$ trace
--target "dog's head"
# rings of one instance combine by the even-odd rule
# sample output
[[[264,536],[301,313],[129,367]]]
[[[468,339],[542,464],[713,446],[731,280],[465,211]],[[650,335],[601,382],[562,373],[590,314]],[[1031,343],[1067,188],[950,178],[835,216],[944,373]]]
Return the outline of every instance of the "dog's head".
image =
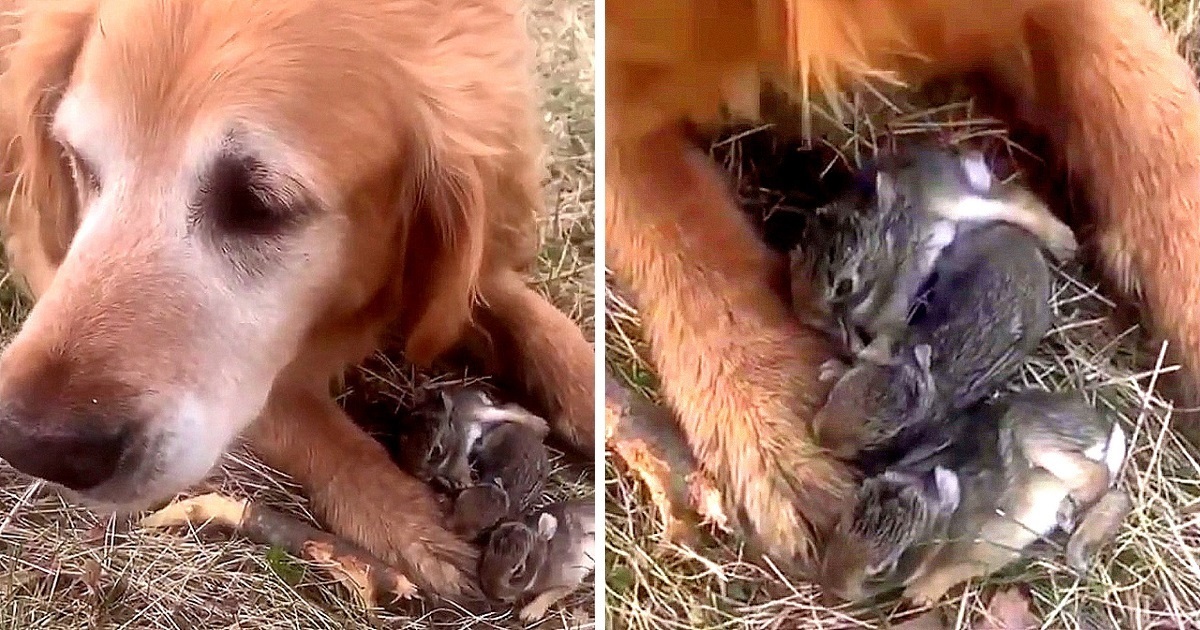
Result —
[[[139,507],[168,497],[206,475],[232,440],[258,416],[279,379],[309,359],[307,349],[355,321],[369,331],[378,318],[401,316],[420,353],[444,350],[468,315],[482,248],[480,152],[439,90],[465,88],[447,73],[427,77],[439,41],[438,15],[399,15],[387,2],[236,2],[63,0],[35,3],[17,18],[0,86],[10,169],[17,185],[6,219],[6,244],[19,272],[26,275],[38,301],[19,334],[0,357],[0,457],[21,470],[74,490],[91,504]],[[331,365],[308,369],[314,389],[328,383]]]

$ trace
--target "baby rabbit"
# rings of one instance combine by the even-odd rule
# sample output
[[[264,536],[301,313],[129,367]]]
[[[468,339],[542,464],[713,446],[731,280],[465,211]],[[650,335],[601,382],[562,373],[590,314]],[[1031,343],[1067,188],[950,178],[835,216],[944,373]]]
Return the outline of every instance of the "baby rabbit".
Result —
[[[471,454],[486,431],[506,423],[514,423],[526,427],[542,436],[548,434],[548,428],[544,420],[513,404],[500,405],[481,388],[465,387],[450,395],[440,393],[442,407],[429,449],[426,466],[433,480],[451,489],[461,488],[472,483],[471,466]]]
[[[543,419],[514,404],[500,405],[481,389],[465,387],[452,395],[441,394],[442,410],[438,416],[425,458],[424,477],[455,496],[451,513],[451,529],[469,538],[474,538],[503,518],[516,515],[540,494],[549,468],[548,458],[543,442],[549,427]]]
[[[840,520],[823,560],[819,581],[826,592],[846,600],[858,600],[895,587],[914,571],[913,561],[921,557],[926,547],[943,535],[960,501],[959,479],[956,473],[937,465],[929,476],[892,471],[864,480],[851,512]]]
[[[1066,501],[1085,514],[1082,522],[1071,534],[1067,549],[1067,563],[1079,570],[1085,570],[1092,555],[1112,538],[1132,506],[1125,494],[1114,486],[1126,456],[1126,436],[1121,427],[1075,395],[1026,391],[982,412],[1000,416],[997,447],[1004,475],[978,475],[963,492],[978,492],[974,508],[955,515],[948,543],[937,552],[908,584],[904,595],[917,603],[933,603],[955,584],[994,572],[1020,558],[1024,549],[1053,532],[1060,524],[1059,514]]]
[[[814,420],[818,430],[836,426],[845,432],[856,431],[862,447],[856,461],[867,476],[874,476],[918,445],[936,442],[946,431],[946,418],[988,396],[1013,376],[1050,328],[1051,271],[1035,237],[1023,229],[1000,221],[966,228],[945,248],[934,265],[903,341],[890,366],[876,367],[860,364],[845,374],[832,389],[827,403]]]
[[[524,512],[542,494],[549,471],[549,462],[544,444],[548,428],[543,420],[541,425],[512,422],[505,422],[486,430],[471,452],[478,483],[497,486],[505,492],[510,509],[509,517],[514,517]]]
[[[928,344],[899,350],[889,364],[862,362],[842,374],[828,394],[827,401],[814,417],[813,424],[819,443],[832,445],[834,457],[850,459],[859,453],[864,445],[875,446],[886,443],[904,428],[918,425],[933,416],[939,402],[931,367],[932,350]]]
[[[1061,259],[1072,257],[1077,246],[1073,234],[1031,191],[1015,185],[1004,186],[995,180],[980,153],[915,145],[895,154],[883,157],[876,168],[874,192],[863,187],[818,212],[806,227],[801,244],[792,253],[793,296],[806,302],[814,289],[818,297],[815,318],[823,324],[832,316],[843,340],[857,358],[879,363],[889,362],[893,344],[903,335],[914,300],[944,248],[955,239],[961,227],[1003,221],[1025,228]],[[813,304],[794,304],[798,313],[811,313]],[[861,333],[871,340],[864,348],[858,338]]]
[[[538,510],[522,521],[505,522],[497,526],[490,534],[481,556],[479,572],[482,588],[489,597],[505,603],[520,602],[519,618],[528,623],[543,617],[551,605],[573,592],[594,569],[596,532],[594,502],[590,499],[575,499],[554,503]]]
[[[961,413],[949,441],[918,449],[884,473],[882,479],[868,480],[858,495],[856,507],[839,523],[825,552],[820,581],[833,593],[849,598],[871,596],[903,585],[905,597],[919,604],[933,603],[952,587],[971,578],[985,576],[1017,560],[1031,545],[1061,527],[1059,515],[1068,504],[1085,515],[1068,542],[1068,561],[1074,568],[1086,567],[1090,557],[1114,535],[1130,506],[1127,497],[1113,486],[1126,454],[1126,437],[1121,427],[1074,394],[1026,391],[981,404]],[[907,496],[907,502],[888,502],[880,497]],[[891,495],[872,489],[884,484]]]

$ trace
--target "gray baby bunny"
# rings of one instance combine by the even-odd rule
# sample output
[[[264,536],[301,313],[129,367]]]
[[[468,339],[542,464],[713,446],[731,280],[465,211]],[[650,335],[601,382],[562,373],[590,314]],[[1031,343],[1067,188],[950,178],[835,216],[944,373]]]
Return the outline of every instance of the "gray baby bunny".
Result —
[[[595,507],[592,499],[574,499],[554,503],[537,510],[523,520],[502,523],[492,530],[482,553],[479,572],[482,588],[489,597],[507,603],[520,604],[519,618],[527,623],[542,618],[551,605],[573,592],[594,571],[596,534]]]
[[[1044,203],[1024,187],[996,182],[981,153],[917,144],[883,156],[875,168],[873,191],[859,190],[819,210],[807,226],[791,256],[793,283],[803,283],[792,292],[797,296],[817,295],[818,305],[795,304],[798,313],[814,314],[821,327],[831,328],[856,357],[878,363],[888,363],[898,339],[904,335],[915,299],[942,252],[964,228],[1001,221],[1026,229],[1060,260],[1072,257],[1077,246],[1072,230],[1055,217]],[[870,339],[865,346],[860,336]]]
[[[441,394],[442,412],[438,416],[426,456],[426,477],[446,491],[455,495],[451,516],[451,528],[469,538],[474,538],[502,519],[516,516],[541,494],[550,467],[544,441],[549,429],[544,419],[515,404],[500,404],[479,388],[463,388],[451,395]]]

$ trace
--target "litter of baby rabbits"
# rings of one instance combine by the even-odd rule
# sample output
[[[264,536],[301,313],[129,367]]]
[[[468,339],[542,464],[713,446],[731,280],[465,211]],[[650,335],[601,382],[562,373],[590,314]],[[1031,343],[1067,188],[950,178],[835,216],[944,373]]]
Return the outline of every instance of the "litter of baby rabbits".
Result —
[[[462,387],[452,392],[441,392],[413,411],[414,437],[398,452],[400,465],[443,491],[452,530],[480,545],[479,578],[485,596],[501,604],[516,605],[518,618],[527,624],[543,618],[551,606],[577,590],[595,568],[596,519],[594,501],[587,497],[543,503],[543,494],[550,468],[544,440],[550,432],[546,421],[518,405],[500,402],[480,387]]]
[[[1124,496],[1114,487],[1127,450],[1124,431],[1078,396],[1026,390],[988,400],[1013,376],[1051,328],[1049,251],[1074,252],[1074,240],[1047,207],[1020,186],[999,187],[989,175],[982,153],[925,145],[906,145],[879,158],[874,191],[833,205],[838,216],[832,234],[808,232],[793,253],[793,270],[804,275],[796,282],[824,286],[825,309],[836,320],[825,329],[864,332],[871,339],[864,349],[843,338],[856,364],[840,377],[818,417],[817,431],[838,425],[857,449],[852,458],[865,477],[855,505],[842,517],[825,548],[818,580],[829,592],[846,599],[863,599],[899,589],[915,604],[933,604],[958,583],[995,572],[1020,559],[1031,545],[1059,531],[1074,538],[1076,514],[1083,534],[1113,538],[1123,516],[1108,509],[1106,527],[1098,527],[1090,509],[1108,493]],[[1072,567],[1083,570],[1106,540],[1074,541]]]
[[[1140,332],[1077,263],[1060,264],[1050,256],[1049,331],[1014,375],[995,384],[1001,395],[1024,391],[1071,392],[1105,420],[1114,420],[1124,431],[1126,457],[1114,484],[1127,501],[1106,492],[1092,509],[1099,515],[1121,514],[1115,538],[1095,554],[1079,541],[1072,548],[1078,556],[1094,558],[1082,573],[1068,561],[1068,539],[1060,532],[1028,548],[1029,559],[949,589],[941,607],[952,614],[948,627],[964,628],[981,615],[997,584],[1028,584],[1032,609],[1044,627],[1134,627],[1172,620],[1180,627],[1199,620],[1177,617],[1179,610],[1200,610],[1200,573],[1191,562],[1200,556],[1200,543],[1188,533],[1193,518],[1176,509],[1200,498],[1188,480],[1200,476],[1200,458],[1193,447],[1167,429],[1171,411],[1154,388],[1175,368],[1160,356],[1161,346],[1140,343]],[[607,500],[606,533],[610,611],[627,628],[648,628],[667,623],[713,626],[727,624],[753,629],[791,626],[818,628],[889,627],[886,621],[899,610],[891,592],[873,601],[837,605],[822,598],[823,589],[768,565],[752,564],[739,540],[718,531],[703,539],[689,538],[687,546],[664,543],[655,514],[646,508],[644,488],[612,468]],[[872,146],[862,139],[883,125],[842,144],[840,136],[830,136],[831,145],[805,145],[784,139],[767,127],[726,129],[714,142],[713,151],[739,183],[738,192],[774,249],[786,255],[814,208],[826,205],[851,185],[846,162],[874,154],[886,139],[876,135]],[[984,149],[990,165],[1020,152],[994,124],[974,118],[968,103],[891,118],[899,146],[934,130],[964,145]],[[629,353],[644,350],[635,342],[638,312],[616,292],[609,293],[609,366],[631,388],[651,392],[654,376],[643,361]],[[1012,171],[1011,162],[995,172],[1005,179]],[[1078,531],[1083,523],[1064,518],[1062,523]],[[1104,517],[1086,527],[1107,530]],[[920,490],[938,489],[931,476]],[[916,357],[905,363],[910,370],[921,365]],[[914,383],[920,383],[920,370],[913,370]]]

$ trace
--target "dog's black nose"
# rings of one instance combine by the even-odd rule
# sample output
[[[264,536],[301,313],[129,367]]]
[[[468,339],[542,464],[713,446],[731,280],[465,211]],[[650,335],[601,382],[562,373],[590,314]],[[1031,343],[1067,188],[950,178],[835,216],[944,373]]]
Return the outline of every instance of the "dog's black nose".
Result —
[[[121,458],[129,444],[129,432],[82,418],[77,423],[67,422],[48,426],[24,421],[3,413],[0,417],[0,457],[21,472],[58,484],[75,491],[85,491],[100,485],[114,476]]]

